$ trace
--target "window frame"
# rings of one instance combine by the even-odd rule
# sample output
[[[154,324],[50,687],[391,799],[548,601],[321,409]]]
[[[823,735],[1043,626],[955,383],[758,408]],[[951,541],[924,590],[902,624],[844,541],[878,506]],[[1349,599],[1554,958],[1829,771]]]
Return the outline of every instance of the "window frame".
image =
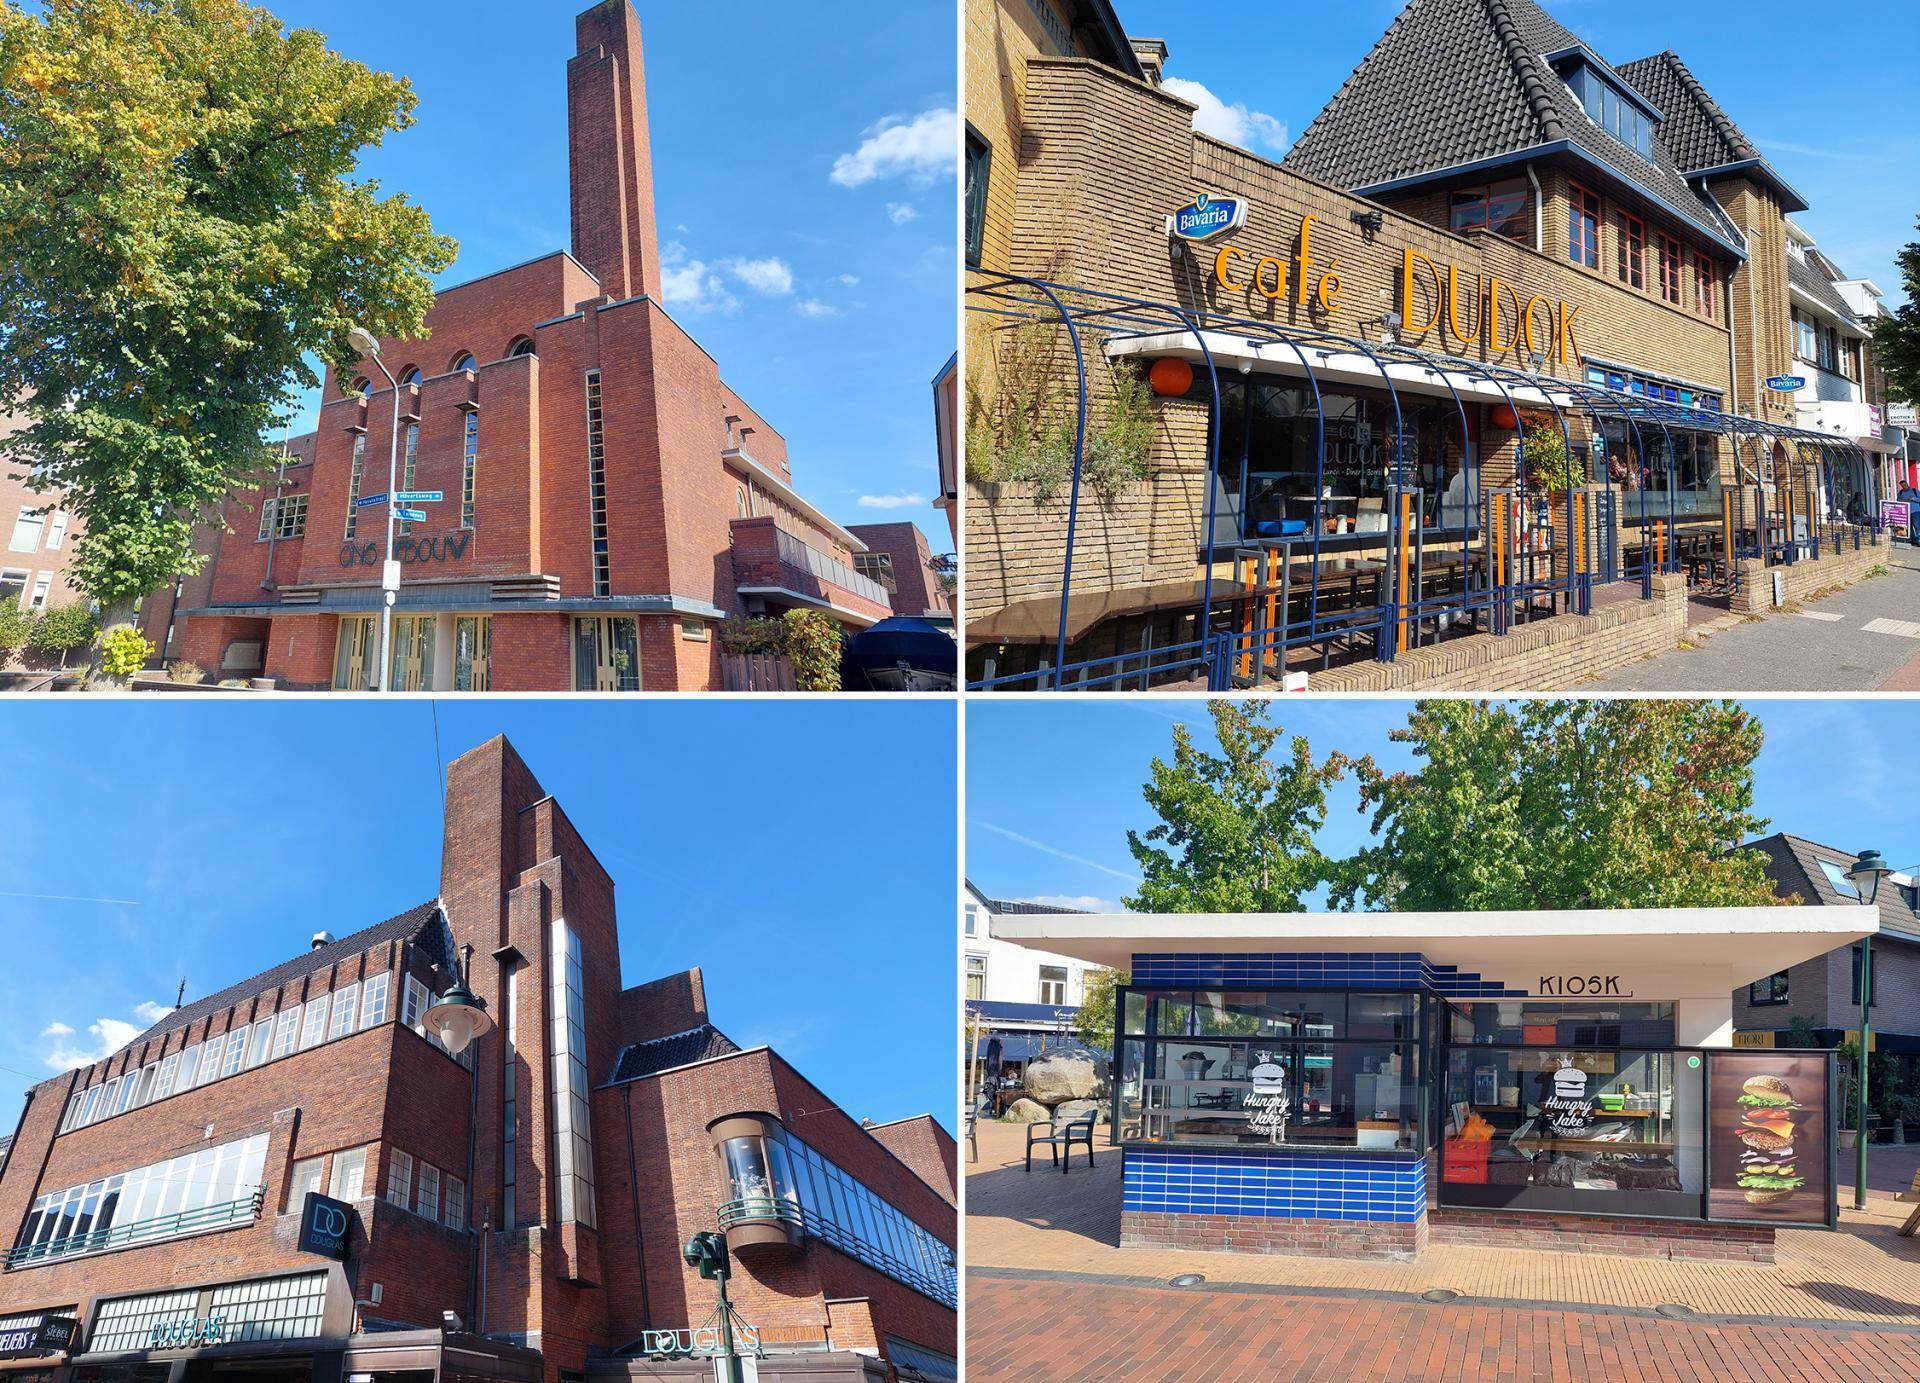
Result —
[[[386,1202],[404,1210],[410,1209],[412,1202],[412,1186],[414,1174],[414,1160],[410,1154],[398,1149],[390,1149],[385,1171],[383,1197]]]
[[[963,173],[963,198],[966,265],[978,268],[983,258],[985,224],[990,196],[993,146],[970,122],[966,122]]]
[[[1694,313],[1708,320],[1718,321],[1717,271],[1712,257],[1702,250],[1693,251],[1693,264],[1695,280],[1694,301]]]
[[[350,1035],[357,1030],[360,983],[355,981],[332,991],[333,1001],[327,1027],[326,1041],[332,1041]],[[343,1025],[343,1015],[346,1020]]]
[[[1790,969],[1778,972],[1751,983],[1748,987],[1748,1006],[1768,1006],[1783,1005],[1790,1002]]]
[[[336,1151],[328,1176],[329,1195],[338,1200],[351,1201],[362,1199],[366,1196],[365,1173],[368,1150],[366,1146]],[[357,1188],[352,1195],[345,1194],[347,1188],[343,1185],[343,1178],[350,1167],[357,1178]]]
[[[1570,179],[1568,185],[1569,219],[1568,259],[1570,263],[1594,272],[1602,272],[1604,266],[1600,243],[1600,227],[1604,220],[1605,202],[1597,193]],[[1584,247],[1590,251],[1591,259],[1582,256],[1580,252]]]
[[[7,548],[9,552],[28,554],[38,552],[44,541],[48,513],[47,509],[30,506],[22,506],[16,516],[16,522]],[[27,546],[21,546],[21,539],[30,532],[32,540]]]
[[[436,1165],[423,1160],[419,1162],[415,1178],[414,1213],[431,1221],[439,1221],[441,1200],[440,1194],[441,1172]]]
[[[326,1040],[331,992],[309,998],[302,1006],[302,1018],[301,1034],[298,1051],[306,1051],[323,1044]]]
[[[1685,259],[1684,248],[1676,237],[1660,232],[1658,236],[1658,285],[1660,298],[1669,305],[1678,308],[1684,303],[1683,280]]]
[[[1646,226],[1644,219],[1623,208],[1617,208],[1617,224],[1621,238],[1621,252],[1617,268],[1618,279],[1636,291],[1646,291],[1645,261],[1647,246]]]
[[[358,1029],[362,1031],[385,1021],[390,1017],[391,976],[389,972],[383,971],[369,977],[363,982]]]

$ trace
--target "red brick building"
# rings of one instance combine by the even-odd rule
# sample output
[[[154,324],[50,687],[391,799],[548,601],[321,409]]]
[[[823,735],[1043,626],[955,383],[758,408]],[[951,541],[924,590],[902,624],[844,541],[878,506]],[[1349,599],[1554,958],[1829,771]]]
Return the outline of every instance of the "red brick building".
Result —
[[[0,410],[0,544],[0,602],[22,610],[38,610],[80,599],[66,573],[81,526],[56,497],[30,488],[20,463],[9,454],[6,441],[22,424],[17,416]],[[19,661],[0,650],[0,669]]]
[[[921,1379],[954,1377],[956,1197],[954,1141],[925,1118],[865,1129],[770,1048],[740,1049],[710,1022],[698,969],[622,989],[612,879],[505,740],[496,737],[450,765],[440,896],[338,941],[324,933],[292,960],[172,1012],[109,1059],[33,1087],[0,1178],[0,1376],[8,1383],[177,1383],[243,1376],[287,1383],[417,1383],[432,1376],[542,1383],[708,1377],[715,1289],[681,1258],[695,1232],[725,1230],[737,1323],[761,1378]],[[430,1011],[460,968],[493,1022],[455,1057]],[[40,1336],[46,1318],[74,1321],[72,1340]],[[308,1233],[315,1226],[344,1235],[338,1257]]]
[[[912,522],[893,523],[852,525],[850,531],[866,545],[866,552],[855,555],[855,569],[879,582],[888,593],[894,615],[920,617],[943,623],[952,623],[954,602],[942,581],[943,560],[934,556],[924,533]]]
[[[405,575],[396,610],[391,686],[411,690],[686,690],[720,686],[718,623],[732,615],[818,608],[854,631],[890,614],[884,591],[851,567],[862,543],[797,491],[784,437],[723,381],[719,366],[662,306],[640,23],[629,0],[603,0],[576,18],[578,52],[567,68],[573,247],[441,291],[422,338],[381,341],[380,358],[399,382],[398,399],[373,359],[327,375],[311,466],[294,467],[279,486],[235,498],[204,593],[176,614],[177,654],[224,676],[266,675],[293,689],[372,687],[376,678],[386,509],[359,502],[386,493],[397,422],[399,490],[441,491],[425,522],[401,525],[395,549]]]

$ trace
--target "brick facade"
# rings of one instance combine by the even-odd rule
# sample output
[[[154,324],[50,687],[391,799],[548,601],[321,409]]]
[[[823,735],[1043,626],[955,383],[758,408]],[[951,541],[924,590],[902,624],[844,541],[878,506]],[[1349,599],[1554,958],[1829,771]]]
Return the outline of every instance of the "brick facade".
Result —
[[[884,554],[889,558],[894,587],[890,601],[893,614],[949,621],[953,615],[953,603],[933,566],[934,558],[925,535],[911,522],[851,525],[849,530],[863,542],[871,553]]]
[[[1209,1214],[1177,1214],[1123,1209],[1120,1221],[1122,1247],[1159,1247],[1201,1251],[1294,1255],[1333,1258],[1408,1260],[1419,1256],[1429,1241],[1429,1219],[1424,1216],[1408,1222],[1376,1222],[1310,1218],[1294,1219],[1257,1215]]]
[[[34,490],[8,445],[8,438],[25,423],[16,415],[0,410],[0,600],[24,610],[64,604],[83,598],[67,574],[82,524],[62,508],[59,496]],[[0,673],[57,666],[58,661],[23,649],[0,651]]]
[[[796,586],[790,561],[757,590],[734,569],[735,518],[768,515],[804,550],[844,563],[858,542],[794,492],[785,439],[723,381],[718,364],[662,306],[641,33],[631,0],[604,0],[577,16],[577,52],[567,69],[573,247],[440,291],[420,338],[382,340],[380,358],[398,380],[398,487],[444,494],[395,545],[404,576],[397,614],[429,621],[432,669],[400,670],[423,690],[716,689],[720,684],[715,625],[732,615],[821,607],[852,630],[884,617],[886,606],[862,599],[825,604]],[[282,490],[308,497],[303,535],[271,545],[256,536],[271,486],[233,497],[204,582],[189,581],[162,623],[187,626],[168,650],[212,672],[234,673],[233,644],[266,648],[262,672],[290,690],[332,687],[356,619],[379,612],[386,510],[354,502],[387,492],[396,439],[395,393],[372,358],[327,373],[311,464],[290,470]],[[638,651],[637,669],[624,648],[600,658],[586,625],[588,664],[578,666],[575,620],[619,620],[614,637]],[[588,395],[595,389],[604,505],[596,510]],[[463,511],[468,437],[477,420],[471,520]],[[483,658],[456,659],[456,639],[484,637]]]
[[[1525,1213],[1490,1213],[1437,1208],[1428,1215],[1432,1242],[1571,1252],[1592,1252],[1665,1259],[1770,1264],[1774,1263],[1775,1230],[1768,1226],[1694,1224],[1652,1220],[1613,1220],[1582,1216]]]
[[[650,1330],[699,1328],[714,1309],[714,1289],[681,1261],[680,1246],[731,1196],[708,1124],[743,1111],[763,1111],[952,1251],[957,1236],[952,1139],[942,1132],[943,1168],[893,1151],[766,1047],[614,1082],[624,1049],[707,1022],[704,987],[698,970],[623,989],[613,883],[566,815],[502,738],[456,758],[447,773],[443,866],[438,900],[337,942],[322,936],[307,955],[177,1011],[102,1063],[34,1086],[0,1180],[0,1250],[13,1246],[37,1196],[262,1132],[268,1139],[258,1214],[226,1228],[15,1266],[0,1276],[0,1315],[75,1306],[85,1351],[102,1301],[151,1291],[328,1269],[328,1324],[314,1350],[353,1352],[351,1314],[388,1329],[435,1330],[451,1311],[478,1337],[533,1349],[549,1383],[568,1371],[640,1369],[645,1360],[609,1357]],[[810,1234],[775,1256],[735,1255],[733,1298],[770,1350],[885,1348],[889,1336],[952,1357],[956,1332],[954,1308]],[[215,1080],[57,1134],[73,1093],[384,975],[386,1011],[335,1038],[249,1062]],[[561,919],[579,943],[593,1217],[563,1210],[556,1128],[555,930]],[[344,1265],[297,1250],[302,1202],[288,1190],[294,1165],[318,1158],[323,1193],[341,1155],[360,1149],[366,1165]],[[471,1047],[472,1075],[431,1038],[409,995],[444,993],[464,953],[468,980],[495,1025]],[[425,1213],[429,1166],[444,1195],[455,1177],[463,1184],[464,1224]],[[842,1303],[859,1303],[860,1338],[835,1333]],[[410,1177],[406,1206],[388,1202],[390,1178]],[[512,1140],[508,1140],[508,1022],[512,1022]],[[239,1344],[206,1347],[212,1358],[246,1353]],[[868,1364],[842,1357],[856,1378]]]

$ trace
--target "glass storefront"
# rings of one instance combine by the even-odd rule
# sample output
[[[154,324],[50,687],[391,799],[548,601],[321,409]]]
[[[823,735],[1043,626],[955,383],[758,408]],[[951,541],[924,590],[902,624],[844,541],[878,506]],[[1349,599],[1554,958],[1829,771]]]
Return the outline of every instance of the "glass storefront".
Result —
[[[1596,433],[1591,465],[1592,481],[1616,486],[1621,494],[1619,512],[1623,523],[1640,524],[1643,497],[1648,522],[1719,517],[1721,484],[1717,434],[1669,425],[1664,430],[1656,423],[1638,423],[1637,434],[1623,420],[1606,419]]]
[[[1393,1149],[1421,1149],[1419,1002],[1414,994],[1295,991],[1124,990],[1122,1033],[1116,1068],[1120,1126],[1133,1141],[1158,1144]]]

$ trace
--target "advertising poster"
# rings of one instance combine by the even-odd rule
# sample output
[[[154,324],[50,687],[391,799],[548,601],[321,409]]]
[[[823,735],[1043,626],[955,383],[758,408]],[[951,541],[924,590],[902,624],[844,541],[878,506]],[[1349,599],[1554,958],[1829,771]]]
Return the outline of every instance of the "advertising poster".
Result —
[[[1709,1053],[1709,1125],[1708,1216],[1716,1220],[1779,1224],[1826,1224],[1832,1202],[1828,1060],[1824,1055],[1731,1049]]]

